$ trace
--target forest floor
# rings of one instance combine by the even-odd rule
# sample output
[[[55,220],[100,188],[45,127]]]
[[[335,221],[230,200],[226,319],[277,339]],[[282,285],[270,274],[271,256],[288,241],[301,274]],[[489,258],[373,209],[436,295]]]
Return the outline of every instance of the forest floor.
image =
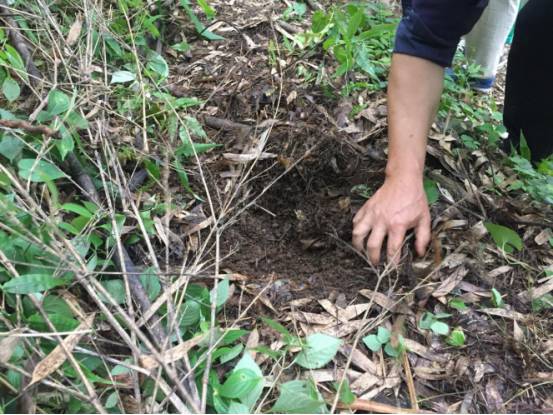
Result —
[[[488,145],[468,147],[460,136],[472,128],[451,106],[442,111],[430,134],[426,175],[432,215],[432,243],[425,258],[416,258],[412,246],[413,236],[409,234],[399,267],[373,266],[350,246],[353,215],[384,180],[387,140],[385,84],[343,92],[349,84],[374,81],[358,72],[334,77],[338,65],[334,57],[319,46],[303,48],[293,46],[297,35],[310,28],[313,7],[302,8],[295,20],[281,17],[296,3],[283,1],[211,1],[217,15],[208,30],[225,38],[211,43],[194,35],[188,36],[190,51],[183,55],[161,45],[170,68],[165,87],[174,97],[195,97],[203,104],[186,110],[206,131],[197,140],[220,145],[206,152],[192,156],[186,166],[187,179],[197,198],[183,193],[182,180],[172,172],[132,195],[129,200],[146,201],[156,198],[185,207],[157,217],[150,241],[134,243],[127,248],[131,259],[140,271],[152,266],[151,252],[155,251],[163,284],[188,284],[168,275],[193,275],[192,280],[211,288],[215,279],[226,276],[231,284],[229,299],[218,319],[220,325],[249,331],[245,344],[273,387],[294,379],[312,379],[331,407],[335,393],[332,383],[346,379],[358,406],[339,405],[345,413],[355,410],[365,412],[405,408],[443,413],[553,412],[553,235],[552,207],[508,186],[520,178],[501,152]],[[340,349],[326,366],[307,370],[268,358],[264,350],[298,352],[283,340],[282,333],[259,318],[269,317],[300,338],[321,332],[340,339]],[[121,362],[136,355],[111,329],[100,335],[113,347],[100,347],[102,353]],[[502,80],[490,98],[468,96],[466,91],[447,92],[467,106],[501,108]],[[135,145],[141,137],[126,132],[123,118],[114,117],[104,131],[114,136],[112,145]],[[151,159],[164,160],[169,139],[149,142]],[[131,178],[143,165],[131,156],[118,173]],[[391,353],[368,346],[380,328],[386,331],[381,346],[391,346]],[[506,226],[520,236],[517,241],[501,232],[493,235],[488,224]],[[84,150],[96,164],[98,146],[90,136]],[[84,309],[98,311],[89,294],[77,300]],[[194,33],[194,28],[185,22],[184,27],[168,26],[167,31]],[[266,411],[274,397],[270,392],[256,409]],[[227,363],[216,368],[221,377],[231,369]],[[120,410],[131,411],[129,403],[121,403]],[[100,324],[115,324],[109,318]],[[330,11],[330,1],[322,4]]]

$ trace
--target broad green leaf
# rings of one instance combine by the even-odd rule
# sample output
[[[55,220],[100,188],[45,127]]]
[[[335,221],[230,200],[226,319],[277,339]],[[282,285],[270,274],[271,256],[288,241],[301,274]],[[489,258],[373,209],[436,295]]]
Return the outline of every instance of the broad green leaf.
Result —
[[[21,140],[11,135],[7,134],[6,133],[0,142],[0,154],[8,159],[12,162],[21,152],[24,146],[24,142]]]
[[[181,5],[184,9],[199,35],[203,37],[208,40],[224,40],[224,37],[216,34],[208,30],[204,24],[200,21],[192,9],[191,5],[189,0],[180,0]]]
[[[281,324],[277,322],[276,321],[266,317],[261,317],[262,321],[268,326],[274,330],[285,336],[291,336],[291,333]]]
[[[179,147],[175,150],[175,154],[186,158],[190,157],[194,155],[194,153],[201,154],[206,152],[214,148],[220,146],[216,144],[206,143],[185,143]]]
[[[121,71],[117,71],[112,74],[112,78],[110,82],[110,84],[124,83],[134,81],[136,78],[136,74],[133,73],[128,71],[122,70]]]
[[[73,128],[80,130],[88,128],[88,121],[76,111],[71,111],[65,119],[68,125]]]
[[[14,278],[2,285],[2,291],[13,294],[25,294],[40,293],[45,291],[67,283],[67,279],[54,277],[46,274],[29,274],[25,275],[21,275],[20,277]]]
[[[450,300],[448,304],[451,308],[453,308],[459,311],[463,311],[468,309],[468,308],[462,299],[458,298],[454,298]]]
[[[431,324],[435,321],[435,318],[433,314],[429,312],[425,312],[422,316],[419,322],[419,328],[425,330],[431,329],[430,328]]]
[[[339,396],[340,402],[341,402],[346,405],[350,405],[354,402],[356,398],[354,394],[352,392],[348,381],[345,377],[340,389],[340,382],[335,382],[334,385],[335,390],[340,392]]]
[[[63,314],[49,314],[48,317],[54,326],[58,331],[72,331],[76,329],[80,323],[69,315]],[[43,332],[49,332],[51,331],[44,319],[41,315],[37,313],[30,316],[26,321],[32,329]]]
[[[256,385],[259,382],[260,378],[255,372],[250,369],[244,368],[232,372],[231,374],[219,389],[219,394],[223,397],[234,399],[240,399],[247,395]]]
[[[62,92],[58,90],[52,90],[48,95],[48,100],[47,111],[50,116],[58,115],[66,112],[70,108],[71,102],[69,96]]]
[[[209,4],[207,0],[197,0],[198,5],[200,6],[202,10],[210,20],[214,18],[216,13],[214,9]]]
[[[44,298],[42,303],[44,310],[48,315],[53,314],[65,315],[69,316],[73,315],[71,309],[65,300],[60,297],[56,295],[49,295]]]
[[[252,412],[255,406],[263,391],[264,383],[264,379],[262,371],[258,365],[251,356],[249,352],[245,352],[243,356],[236,365],[234,370],[247,369],[251,370],[255,373],[259,380],[249,393],[244,396],[240,399],[241,403],[245,405],[249,408],[250,412]]]
[[[379,327],[377,331],[377,336],[378,340],[381,344],[385,344],[386,343],[390,340],[391,336],[391,332],[387,329],[383,327]]]
[[[43,182],[52,181],[61,178],[68,177],[60,169],[48,161],[31,159],[23,159],[18,162],[19,176],[25,180],[29,180],[33,182]]]
[[[117,304],[124,304],[126,301],[126,294],[124,284],[122,280],[118,279],[116,280],[112,280],[102,281],[101,284],[111,296]],[[111,302],[101,294],[99,294],[101,299],[107,303]]]
[[[233,347],[227,350],[224,354],[220,356],[219,360],[221,364],[227,363],[237,357],[242,351],[244,347],[243,345],[239,343]]]
[[[71,212],[84,217],[88,219],[90,219],[93,217],[93,213],[83,206],[75,203],[66,203],[61,206],[61,209],[66,211]]]
[[[400,346],[399,346],[395,348],[392,346],[390,342],[386,344],[384,348],[384,352],[389,356],[395,358],[399,357],[402,353],[404,348]]]
[[[449,332],[449,328],[448,324],[445,323],[440,321],[434,321],[430,326],[430,328],[435,334],[440,335],[447,335]]]
[[[296,357],[295,362],[302,367],[309,369],[314,369],[321,368],[333,359],[342,343],[340,339],[321,333],[316,333],[311,335],[307,336],[304,348]]]
[[[383,343],[381,343],[376,335],[372,334],[367,336],[362,339],[364,343],[370,350],[374,352],[378,352],[381,348]]]
[[[429,206],[430,205],[434,204],[439,198],[439,193],[438,188],[435,182],[429,179],[425,178],[423,184],[424,182],[424,188],[427,198]]]
[[[492,296],[491,298],[494,306],[500,308],[504,306],[504,302],[502,296],[497,289],[493,288],[492,288],[491,292]]]
[[[543,296],[536,299],[532,300],[532,311],[535,312],[539,312],[543,310],[549,309],[553,309],[553,295],[548,293]]]
[[[447,340],[447,343],[455,347],[462,347],[465,343],[465,335],[461,327],[458,328],[454,329],[449,336]]]
[[[221,340],[220,344],[225,345],[231,344],[233,343],[240,338],[247,334],[249,334],[249,330],[239,329],[228,329],[230,330],[225,330],[223,337]]]
[[[19,85],[16,81],[9,77],[7,77],[2,84],[2,91],[4,95],[9,102],[12,102],[16,100],[20,95],[21,90],[20,89]]]
[[[149,267],[140,275],[140,279],[143,286],[150,300],[153,301],[157,298],[161,291],[161,284],[158,276],[156,272],[154,267]]]
[[[523,247],[523,242],[519,235],[513,230],[509,228],[504,226],[486,222],[484,224],[486,228],[492,237],[497,246],[502,249],[506,252],[509,253],[513,252],[513,247],[520,251]]]
[[[4,49],[9,62],[12,66],[16,70],[18,75],[22,77],[26,81],[28,81],[28,76],[26,70],[25,64],[23,60],[20,55],[15,48],[8,44],[4,44]]]
[[[243,404],[233,401],[229,405],[228,409],[228,413],[231,414],[250,414],[251,412],[247,406]]]
[[[229,289],[230,287],[229,280],[226,278],[218,282],[217,290],[211,290],[210,296],[211,302],[215,302],[216,307],[220,307],[225,304],[229,297]]]
[[[60,153],[62,160],[65,160],[66,155],[74,150],[75,145],[74,140],[70,132],[64,125],[60,125],[59,132],[61,136],[61,140],[58,140],[56,145]]]
[[[294,380],[282,384],[280,388],[280,394],[274,406],[271,408],[271,412],[276,413],[313,414],[328,412],[327,411],[326,403],[316,388],[313,382],[304,380]]]
[[[183,109],[195,106],[201,105],[206,102],[197,98],[182,97],[175,100],[174,105],[175,109]]]
[[[191,48],[188,42],[184,41],[182,41],[171,46],[171,48],[178,52],[182,52],[183,53],[188,52]]]
[[[152,53],[149,58],[147,64],[147,68],[159,75],[162,79],[166,79],[169,75],[169,67],[167,63],[164,58],[160,55],[156,53]]]
[[[116,407],[119,401],[119,396],[117,392],[112,392],[108,397],[104,405],[106,409],[108,409]]]
[[[180,326],[184,327],[188,327],[192,326],[197,323],[200,319],[201,313],[201,307],[199,303],[195,301],[191,300],[187,300],[181,308],[181,313],[179,321],[180,321]]]

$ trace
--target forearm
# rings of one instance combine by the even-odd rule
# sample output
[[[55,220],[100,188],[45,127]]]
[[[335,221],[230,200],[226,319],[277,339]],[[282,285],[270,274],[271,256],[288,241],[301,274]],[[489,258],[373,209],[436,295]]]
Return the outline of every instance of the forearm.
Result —
[[[393,54],[388,91],[389,152],[386,173],[387,178],[422,180],[425,159],[427,138],[430,127],[434,119],[439,102],[443,85],[443,67],[424,59],[402,54]]]

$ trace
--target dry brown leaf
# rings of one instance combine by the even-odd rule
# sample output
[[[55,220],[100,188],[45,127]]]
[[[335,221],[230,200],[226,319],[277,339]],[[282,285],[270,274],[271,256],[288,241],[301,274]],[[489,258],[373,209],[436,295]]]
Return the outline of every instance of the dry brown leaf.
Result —
[[[524,341],[524,334],[522,330],[516,320],[513,320],[513,337],[516,342],[521,343]]]
[[[334,370],[328,369],[321,369],[319,370],[313,370],[309,371],[309,375],[311,379],[317,383],[327,382],[340,381],[345,373],[343,369]],[[350,383],[361,377],[363,374],[360,372],[349,369],[346,373],[346,378]]]
[[[503,266],[498,267],[488,273],[488,277],[491,278],[495,278],[508,272],[512,270],[513,269],[511,266],[507,265],[503,265]]]
[[[549,281],[537,287],[532,288],[519,294],[518,295],[522,302],[527,302],[539,298],[552,291],[553,291],[553,279],[550,279]]]
[[[543,230],[534,238],[535,243],[540,246],[545,244],[549,242],[553,237],[553,233],[550,228],[547,228]]]
[[[529,374],[525,377],[525,381],[532,383],[551,382],[553,382],[553,372],[533,372]]]
[[[351,356],[351,363],[355,366],[365,371],[365,372],[369,372],[376,376],[379,373],[378,368],[379,368],[371,359],[358,349],[354,349],[349,345],[345,344],[340,347],[339,351],[347,358]]]
[[[335,317],[329,316],[331,315],[311,313],[307,312],[298,311],[296,312],[291,312],[286,320],[287,321],[292,320],[292,319],[310,324],[322,325],[326,326],[327,325],[334,324],[337,322]]]
[[[417,378],[428,380],[442,380],[448,378],[450,375],[446,371],[444,367],[438,366],[417,366],[414,368],[414,372]]]
[[[7,363],[10,359],[12,355],[19,343],[22,337],[18,336],[21,331],[21,329],[16,329],[2,335],[7,335],[8,336],[1,339],[0,342],[0,363]]]
[[[265,152],[259,153],[248,153],[244,154],[228,153],[224,153],[223,156],[226,160],[237,163],[246,163],[255,160],[263,160],[268,159],[277,158],[277,154]]]
[[[67,46],[73,46],[77,41],[80,35],[82,27],[82,17],[79,13],[77,15],[74,22],[71,26],[67,36],[66,38],[66,42]]]
[[[528,320],[528,316],[521,313],[515,311],[502,308],[486,308],[482,309],[476,310],[475,311],[491,315],[510,319],[519,321],[524,322]]]
[[[491,364],[482,362],[479,358],[473,362],[474,374],[474,383],[476,383],[480,382],[485,374],[495,373],[495,369]]]
[[[167,364],[177,361],[183,358],[188,352],[190,350],[205,340],[209,337],[210,331],[192,338],[162,353],[161,358]],[[150,370],[157,368],[161,364],[153,355],[141,355],[139,358],[140,365],[144,368]]]
[[[95,312],[86,317],[76,329],[74,333],[69,335],[58,345],[40,362],[34,368],[29,386],[34,384],[44,379],[58,369],[65,361],[67,359],[66,350],[70,353],[80,340],[92,326],[93,320],[94,322]]]
[[[429,348],[411,339],[404,338],[404,342],[406,347],[409,351],[414,353],[428,360],[443,363],[447,363],[450,359],[450,355],[446,354],[437,354],[429,349]]]
[[[369,299],[372,299],[375,303],[388,311],[393,311],[396,304],[391,298],[379,292],[376,292],[369,289],[361,289],[359,292],[360,294]]]
[[[345,308],[344,317],[348,320],[350,320],[364,313],[369,309],[370,305],[369,303],[363,303],[361,304],[356,304],[348,306]]]
[[[468,269],[464,267],[459,267],[448,277],[442,282],[432,294],[433,297],[438,298],[446,296],[448,294],[459,285],[459,284],[468,273]]]
[[[352,383],[350,384],[350,388],[353,393],[357,395],[361,395],[367,391],[372,387],[380,383],[381,383],[381,379],[368,372],[363,374]]]
[[[329,313],[332,316],[341,321],[345,323],[349,320],[345,318],[345,310],[332,303],[332,302],[326,299],[323,299],[318,301],[325,311]]]
[[[259,345],[259,341],[260,337],[259,332],[256,327],[254,328],[249,335],[245,346],[248,351],[253,359],[255,359],[257,353],[254,349]]]
[[[493,413],[500,412],[504,406],[504,402],[500,392],[499,391],[498,379],[494,377],[487,382],[485,390],[486,402],[486,406],[489,412],[489,413]]]

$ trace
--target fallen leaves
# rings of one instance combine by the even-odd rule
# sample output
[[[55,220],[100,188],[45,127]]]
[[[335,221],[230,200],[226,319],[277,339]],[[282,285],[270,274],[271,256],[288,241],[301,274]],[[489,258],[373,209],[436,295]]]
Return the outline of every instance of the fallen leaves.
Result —
[[[46,378],[60,367],[66,360],[68,358],[67,353],[71,353],[72,351],[84,335],[91,329],[95,317],[94,313],[87,316],[76,329],[75,332],[69,335],[58,345],[41,361],[36,365],[32,373],[31,379],[29,386],[34,384]]]

